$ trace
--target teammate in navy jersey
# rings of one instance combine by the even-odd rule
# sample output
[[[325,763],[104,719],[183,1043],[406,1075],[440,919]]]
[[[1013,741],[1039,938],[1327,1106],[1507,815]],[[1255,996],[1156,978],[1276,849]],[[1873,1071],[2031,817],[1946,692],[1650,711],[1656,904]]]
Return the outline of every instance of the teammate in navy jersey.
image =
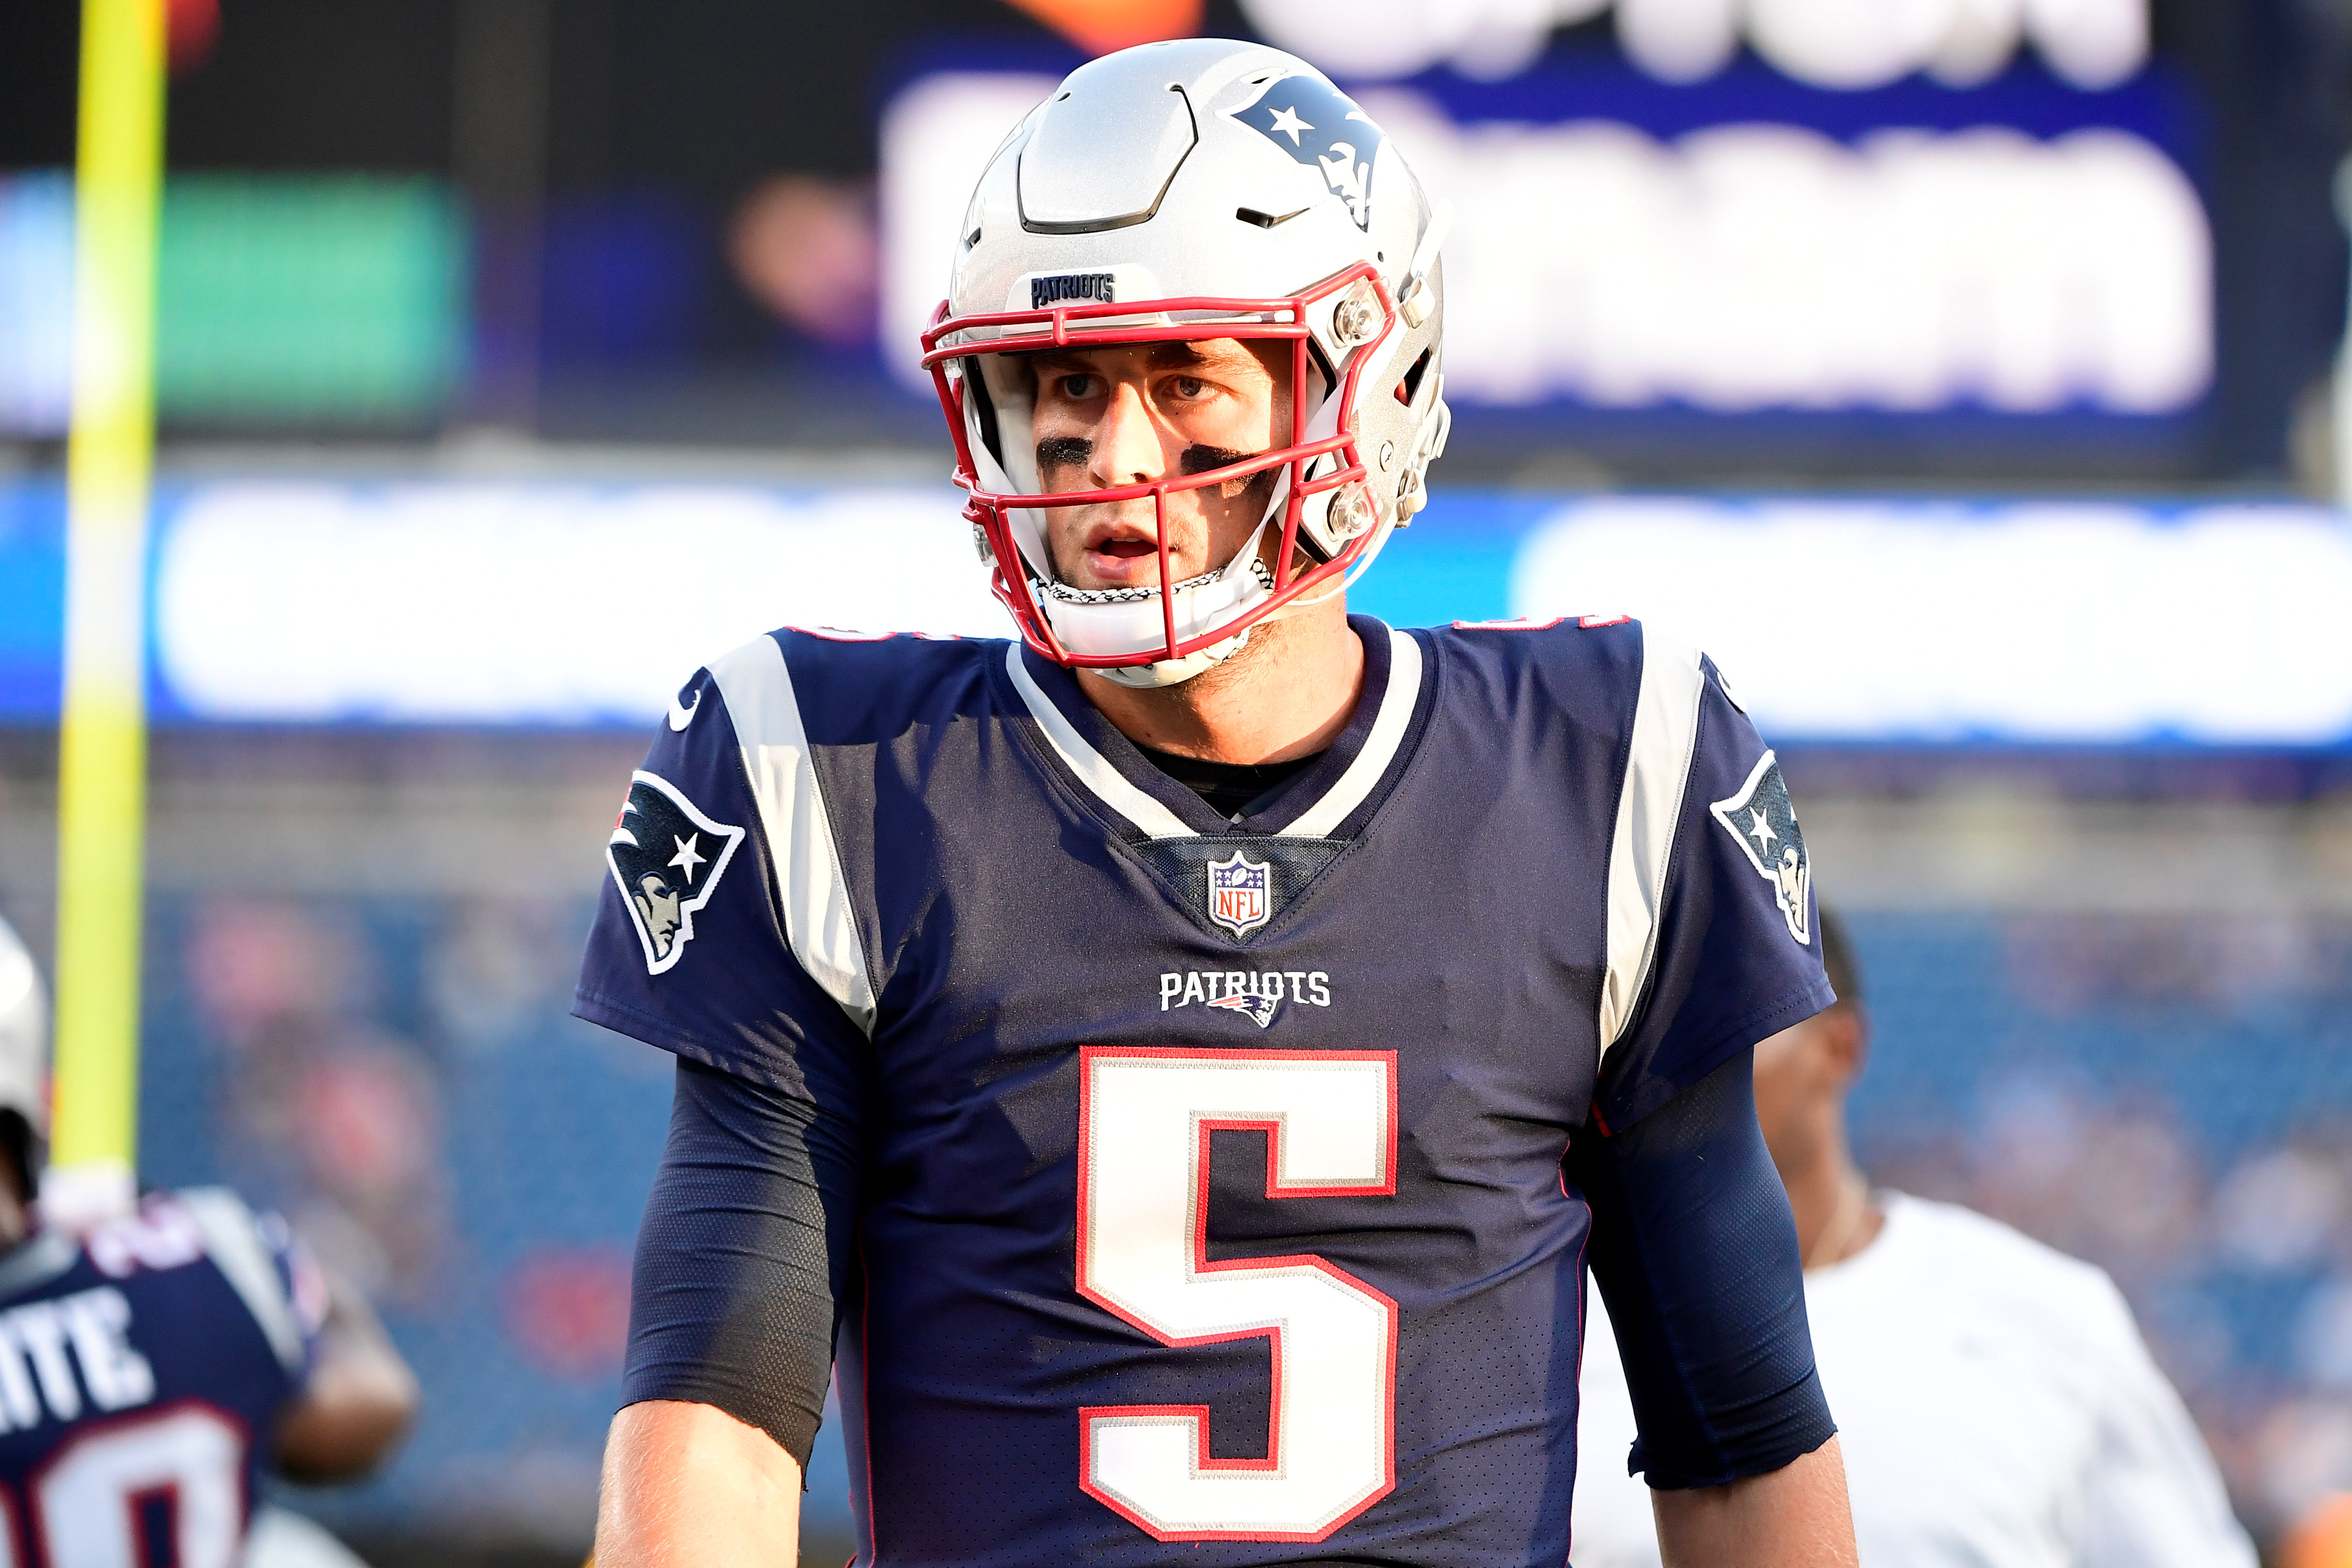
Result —
[[[275,1216],[257,1215],[225,1187],[150,1194],[133,1214],[78,1233],[38,1227],[34,1205],[45,1113],[46,1034],[38,977],[20,942],[0,923],[0,1564],[30,1568],[210,1568],[325,1559],[279,1547],[247,1557],[247,1533],[264,1467],[302,1480],[348,1479],[370,1469],[405,1427],[415,1406],[415,1382],[363,1303],[323,1275]]]
[[[1402,632],[1345,612],[1344,588],[1420,506],[1444,436],[1439,217],[1380,128],[1310,67],[1258,46],[1198,39],[1122,51],[1080,68],[1005,140],[959,226],[950,299],[925,337],[979,539],[1022,636],[1008,643],[782,630],[718,659],[684,687],[618,810],[576,1010],[679,1056],[670,1135],[641,1229],[625,1396],[609,1443],[597,1558],[604,1568],[790,1560],[798,1492],[831,1371],[839,1384],[863,1564],[1330,1564],[1519,1568],[1567,1560],[1586,1267],[1609,1298],[1641,1421],[1630,1462],[1654,1487],[1669,1562],[1739,1567],[1853,1562],[1842,1470],[1806,1333],[1795,1231],[1753,1111],[1749,1047],[1827,1005],[1804,843],[1778,768],[1708,661],[1622,618]]]

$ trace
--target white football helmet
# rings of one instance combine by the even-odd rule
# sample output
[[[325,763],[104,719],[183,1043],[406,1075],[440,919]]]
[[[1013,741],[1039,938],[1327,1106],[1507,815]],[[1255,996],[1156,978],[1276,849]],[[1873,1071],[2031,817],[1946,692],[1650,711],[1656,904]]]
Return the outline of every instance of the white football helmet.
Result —
[[[49,1054],[47,1010],[44,988],[35,962],[12,927],[0,920],[0,1110],[15,1110],[24,1116],[35,1134],[45,1137],[48,1127],[47,1084]]]
[[[1449,424],[1441,369],[1443,215],[1433,213],[1402,155],[1378,126],[1314,68],[1275,48],[1197,38],[1131,47],[1081,67],[1013,130],[988,163],[960,227],[950,287],[922,342],[958,452],[957,476],[997,591],[1030,644],[1050,658],[1134,685],[1167,685],[1191,677],[1240,648],[1255,622],[1306,595],[1341,591],[1426,499],[1426,467],[1443,450]],[[1043,495],[1033,437],[1034,380],[1024,356],[1043,348],[1223,337],[1286,340],[1294,345],[1291,444],[1213,470],[1112,488]],[[1163,520],[1167,496],[1270,471],[1278,476],[1265,518],[1231,561],[1171,586],[1164,528],[1159,588],[1087,591],[1057,581],[1045,546],[1041,508],[1151,497]],[[1261,549],[1268,527],[1282,538],[1269,570]]]

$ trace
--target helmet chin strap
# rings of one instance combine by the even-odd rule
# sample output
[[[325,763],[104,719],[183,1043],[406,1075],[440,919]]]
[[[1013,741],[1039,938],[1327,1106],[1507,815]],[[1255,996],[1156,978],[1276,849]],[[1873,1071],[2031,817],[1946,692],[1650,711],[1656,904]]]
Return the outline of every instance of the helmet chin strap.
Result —
[[[1232,638],[1175,661],[1159,661],[1149,664],[1104,667],[1090,672],[1113,684],[1132,689],[1162,689],[1178,685],[1218,664],[1246,644],[1252,632],[1246,629]]]
[[[1156,598],[1161,591],[1157,585],[1098,590],[1076,589],[1057,580],[1048,581],[1034,579],[1040,591],[1057,602],[1075,605],[1138,602]],[[1210,584],[1223,577],[1225,569],[1221,568],[1173,584],[1173,591],[1179,592]]]
[[[1244,629],[1231,637],[1178,659],[1155,661],[1147,664],[1097,667],[1090,672],[1110,683],[1132,689],[1165,688],[1184,683],[1231,657],[1248,643],[1252,629]],[[1224,566],[1175,584],[1172,591],[1180,591],[1218,581],[1244,559],[1261,590],[1271,593],[1275,586],[1274,573],[1263,563],[1262,545],[1272,517],[1265,517]],[[1105,591],[1076,590],[1056,582],[1040,581],[1038,585],[1048,599],[1064,603],[1129,602],[1157,597],[1162,591],[1157,587]]]

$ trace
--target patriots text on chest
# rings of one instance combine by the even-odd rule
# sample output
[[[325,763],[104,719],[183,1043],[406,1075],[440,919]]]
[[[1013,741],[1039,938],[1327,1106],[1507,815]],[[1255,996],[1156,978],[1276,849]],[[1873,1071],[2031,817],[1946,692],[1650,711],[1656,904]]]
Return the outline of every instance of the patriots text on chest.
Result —
[[[1302,1005],[1330,1006],[1328,971],[1238,971],[1192,970],[1162,972],[1160,977],[1161,1011],[1199,1003],[1212,1003],[1227,997],[1256,997],[1277,1002],[1286,998]]]

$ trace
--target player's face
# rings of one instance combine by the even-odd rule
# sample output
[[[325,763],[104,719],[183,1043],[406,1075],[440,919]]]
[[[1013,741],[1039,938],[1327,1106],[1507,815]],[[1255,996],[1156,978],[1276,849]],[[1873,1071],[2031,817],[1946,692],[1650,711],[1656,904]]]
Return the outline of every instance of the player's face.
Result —
[[[1041,485],[1048,494],[1130,485],[1209,471],[1290,441],[1290,345],[1284,341],[1213,340],[1129,345],[1039,353],[1030,361],[1036,386],[1034,425]],[[1133,501],[1050,509],[1045,515],[1048,547],[1057,577],[1071,586],[1089,590],[1160,586],[1155,508],[1149,497]],[[1171,580],[1179,582],[1226,565],[1262,518],[1276,476],[1270,473],[1167,497]]]

